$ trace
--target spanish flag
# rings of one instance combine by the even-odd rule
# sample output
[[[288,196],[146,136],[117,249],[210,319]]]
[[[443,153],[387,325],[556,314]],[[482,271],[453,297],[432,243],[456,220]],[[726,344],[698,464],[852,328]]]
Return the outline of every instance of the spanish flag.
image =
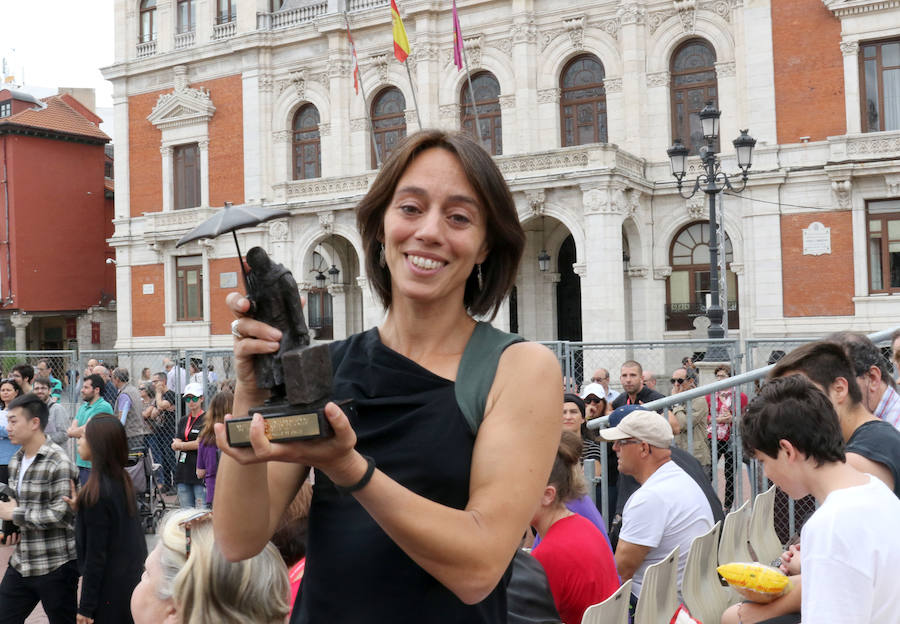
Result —
[[[395,0],[391,0],[391,8],[393,28],[394,50],[395,57],[401,62],[405,62],[409,54],[410,48],[408,38]]]

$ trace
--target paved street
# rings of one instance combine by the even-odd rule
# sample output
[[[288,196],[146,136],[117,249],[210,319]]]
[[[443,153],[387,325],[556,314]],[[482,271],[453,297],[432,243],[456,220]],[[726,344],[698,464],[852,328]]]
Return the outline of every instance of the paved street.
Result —
[[[9,559],[14,549],[12,546],[0,546],[0,575],[5,575]],[[30,617],[26,619],[26,624],[48,624],[48,619],[40,605],[40,603]]]

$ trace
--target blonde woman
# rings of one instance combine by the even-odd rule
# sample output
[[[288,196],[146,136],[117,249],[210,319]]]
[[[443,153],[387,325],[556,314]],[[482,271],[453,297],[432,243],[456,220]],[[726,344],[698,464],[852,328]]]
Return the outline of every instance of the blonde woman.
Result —
[[[171,513],[163,519],[157,545],[147,558],[144,573],[131,598],[131,610],[135,624],[265,624],[283,624],[289,610],[288,601],[289,587],[286,568],[277,550],[269,542],[257,556],[238,562],[228,562],[214,544],[210,510],[183,509]]]

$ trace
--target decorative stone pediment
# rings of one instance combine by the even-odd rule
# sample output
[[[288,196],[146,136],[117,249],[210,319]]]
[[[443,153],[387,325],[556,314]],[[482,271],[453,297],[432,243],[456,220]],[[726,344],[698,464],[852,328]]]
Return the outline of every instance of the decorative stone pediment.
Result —
[[[895,9],[900,5],[900,1],[896,0],[823,0],[824,5],[838,17],[848,16]]]
[[[206,125],[216,111],[211,99],[208,90],[191,88],[187,86],[186,73],[186,66],[175,66],[175,89],[171,92],[160,95],[155,106],[147,119],[160,130],[199,124]]]

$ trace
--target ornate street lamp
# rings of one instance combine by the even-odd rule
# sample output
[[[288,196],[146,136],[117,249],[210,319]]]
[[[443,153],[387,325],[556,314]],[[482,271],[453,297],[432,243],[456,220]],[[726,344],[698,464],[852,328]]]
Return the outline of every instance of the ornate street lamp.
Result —
[[[544,218],[542,215],[541,220],[541,235],[542,241],[541,250],[538,256],[538,260],[539,270],[542,272],[548,272],[551,258],[545,248],[544,241]]]
[[[672,169],[672,175],[676,178],[679,195],[687,200],[693,197],[700,188],[707,194],[709,203],[710,304],[707,309],[707,315],[710,321],[708,336],[711,340],[723,339],[726,335],[722,324],[723,310],[719,301],[719,281],[716,200],[716,195],[726,189],[733,193],[740,193],[745,189],[748,178],[748,171],[752,163],[752,154],[756,141],[743,130],[738,138],[733,141],[742,180],[739,189],[733,186],[728,175],[721,168],[721,161],[716,157],[715,146],[719,132],[719,120],[721,113],[711,102],[707,102],[705,107],[699,113],[703,135],[707,144],[699,149],[700,158],[703,169],[696,178],[691,192],[685,196],[682,190],[682,183],[686,173],[686,162],[689,151],[678,138],[667,151]],[[728,359],[728,354],[722,345],[711,344],[705,359],[711,361],[722,361]]]
[[[331,284],[339,284],[339,278],[340,270],[336,267],[334,262],[327,271],[331,281]]]

